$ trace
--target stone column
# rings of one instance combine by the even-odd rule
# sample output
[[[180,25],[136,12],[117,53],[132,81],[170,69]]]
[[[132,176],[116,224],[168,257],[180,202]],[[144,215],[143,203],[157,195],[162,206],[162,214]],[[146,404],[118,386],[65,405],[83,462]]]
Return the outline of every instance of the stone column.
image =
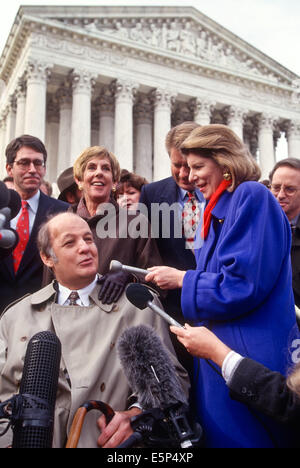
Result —
[[[71,127],[71,159],[70,164],[73,165],[73,163],[84,149],[90,146],[91,142],[91,100],[92,90],[95,84],[95,77],[90,71],[77,69],[72,71],[70,76],[72,81],[73,93],[72,118]]]
[[[16,94],[16,116],[15,135],[16,137],[21,135],[24,134],[24,129],[26,110],[26,81],[22,78],[18,80],[18,84]]]
[[[134,169],[137,174],[145,177],[150,183],[152,180],[152,155],[153,151],[152,134],[152,124],[153,120],[152,115],[152,106],[151,99],[147,96],[141,97],[134,109],[134,116],[136,136],[135,143],[135,160]]]
[[[33,135],[39,138],[44,142],[45,140],[46,114],[46,101],[47,81],[50,76],[50,69],[51,65],[42,62],[34,61],[29,61],[26,72],[27,80],[27,96],[26,101],[25,122],[24,133]]]
[[[193,100],[194,114],[194,121],[200,125],[209,125],[211,121],[211,116],[213,108],[215,104],[212,100],[206,97],[197,97],[197,98]]]
[[[259,125],[258,132],[259,160],[259,164],[262,172],[262,179],[268,178],[269,173],[272,169],[275,163],[275,159],[273,131],[274,127],[275,119],[274,117],[268,114],[263,114],[259,117],[258,124]]]
[[[134,98],[136,94],[138,86],[133,82],[126,80],[117,80],[114,82],[115,96],[115,129],[114,152],[120,164],[121,169],[126,169],[133,172],[133,106]]]
[[[171,116],[172,106],[175,100],[175,95],[166,89],[155,89],[153,93],[154,101],[154,158],[153,177],[154,181],[171,176],[169,155],[168,154],[165,147],[165,138],[171,127]]]
[[[7,107],[6,129],[6,134],[5,139],[7,144],[15,137],[16,119],[16,106],[17,108],[16,101],[16,97],[12,94],[9,98],[9,104]]]
[[[51,182],[56,182],[58,175],[58,160],[57,162],[58,154],[58,145],[59,123],[59,112],[58,103],[51,98],[47,102],[47,112],[46,135],[46,140],[45,145],[47,149],[48,156],[47,161],[47,172],[45,178]]]
[[[109,151],[114,152],[114,134],[115,122],[114,118],[115,106],[115,101],[114,94],[110,86],[105,86],[102,90],[102,92],[97,101],[97,105],[99,106],[99,145],[103,146],[109,150]]]
[[[72,111],[72,91],[69,85],[63,84],[57,91],[56,95],[56,99],[58,103],[59,107],[59,120],[58,143],[57,173],[59,175],[67,168],[71,165],[70,147],[71,145],[71,133]]]
[[[243,132],[244,120],[247,112],[245,109],[237,107],[238,106],[230,106],[226,109],[227,117],[227,123],[230,128],[234,131],[239,138],[243,141]]]
[[[288,144],[288,157],[292,157],[295,158],[300,159],[300,121],[292,121],[288,123],[288,124],[286,132],[286,136]]]

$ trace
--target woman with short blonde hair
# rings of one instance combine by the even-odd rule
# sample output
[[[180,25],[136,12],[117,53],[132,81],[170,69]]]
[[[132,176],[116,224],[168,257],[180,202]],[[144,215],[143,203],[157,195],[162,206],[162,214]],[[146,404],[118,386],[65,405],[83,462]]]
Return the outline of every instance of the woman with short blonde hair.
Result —
[[[120,177],[120,166],[118,161],[115,155],[102,146],[92,146],[94,147],[89,147],[84,150],[78,157],[75,162],[73,168],[74,174],[74,178],[80,181],[82,180],[88,161],[93,158],[96,157],[103,159],[107,158],[110,162],[113,176],[113,182],[118,182]]]

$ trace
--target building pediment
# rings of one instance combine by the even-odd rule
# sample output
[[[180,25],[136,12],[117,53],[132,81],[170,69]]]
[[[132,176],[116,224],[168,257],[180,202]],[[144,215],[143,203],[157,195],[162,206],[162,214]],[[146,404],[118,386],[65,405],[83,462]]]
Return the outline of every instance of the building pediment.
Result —
[[[155,61],[171,66],[181,64],[183,69],[201,74],[218,75],[224,79],[230,77],[262,83],[267,86],[276,87],[286,87],[290,88],[298,77],[293,73],[207,17],[191,7],[46,7],[29,7],[20,7],[18,19],[12,29],[11,36],[16,36],[18,27],[26,29],[30,22],[30,28],[42,29],[44,34],[49,30],[50,35],[55,30],[56,38],[60,32],[65,36],[69,33],[75,43],[82,40],[86,43],[96,38],[105,45],[113,44],[124,55],[130,51],[131,57],[135,52],[140,59]],[[10,67],[7,59],[10,47],[6,46],[0,64],[2,75],[5,80],[12,66],[11,60],[18,53],[10,54]],[[2,73],[4,66],[8,67],[6,73]]]
[[[143,17],[137,18],[98,18],[90,19],[84,18],[58,19],[65,24],[108,39],[121,42],[123,46],[128,45],[148,49],[157,53],[166,54],[171,58],[177,58],[193,61],[200,66],[217,68],[224,72],[247,76],[253,79],[263,79],[274,84],[280,84],[287,78],[282,76],[282,70],[276,70],[275,62],[267,66],[265,58],[257,57],[256,50],[248,46],[244,48],[233,43],[226,35],[225,29],[222,35],[212,30],[206,25],[187,16],[185,17],[147,18]]]

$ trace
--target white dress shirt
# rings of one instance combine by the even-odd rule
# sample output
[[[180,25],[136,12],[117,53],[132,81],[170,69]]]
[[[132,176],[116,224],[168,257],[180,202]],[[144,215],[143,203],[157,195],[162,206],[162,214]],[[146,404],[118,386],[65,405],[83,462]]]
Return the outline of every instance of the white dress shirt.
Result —
[[[31,234],[35,219],[38,208],[40,196],[40,192],[38,189],[38,191],[34,196],[27,200],[26,200],[28,204],[29,224],[29,233]],[[21,209],[15,218],[13,218],[10,222],[10,227],[15,230],[16,230],[17,223],[20,215],[22,211],[22,209]]]
[[[90,294],[93,290],[97,283],[98,277],[96,274],[94,281],[84,288],[77,290],[79,297],[76,302],[79,306],[83,306],[87,307],[90,306],[90,300],[89,296]],[[69,297],[72,291],[59,283],[58,284],[58,298],[57,302],[59,305],[68,306],[69,304]]]

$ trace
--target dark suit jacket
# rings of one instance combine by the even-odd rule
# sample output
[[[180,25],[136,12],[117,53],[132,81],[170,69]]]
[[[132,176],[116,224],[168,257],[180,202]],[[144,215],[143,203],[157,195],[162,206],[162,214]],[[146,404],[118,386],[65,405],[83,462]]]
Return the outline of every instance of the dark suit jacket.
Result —
[[[47,196],[41,192],[40,195],[39,204],[31,234],[19,268],[15,276],[13,268],[13,260],[11,254],[0,261],[0,311],[3,311],[6,306],[12,302],[29,293],[31,294],[41,288],[43,275],[43,265],[37,247],[37,235],[40,227],[49,215],[61,212],[68,211],[69,204]]]
[[[174,212],[171,212],[170,219],[170,238],[163,238],[163,227],[166,220],[160,212],[158,220],[151,219],[151,203],[166,203],[170,205],[177,202],[178,198],[178,187],[173,177],[169,177],[160,181],[154,182],[143,186],[141,193],[140,202],[146,205],[148,212],[148,217],[150,221],[152,229],[154,228],[156,223],[159,223],[158,229],[159,237],[155,240],[164,265],[172,267],[181,270],[196,270],[196,265],[195,256],[191,250],[185,248],[185,237],[177,238],[174,237]],[[181,289],[168,291],[167,297],[160,299],[163,305],[165,310],[180,323],[184,323],[181,307]],[[175,335],[171,334],[171,338],[178,357],[183,366],[191,373],[192,371],[192,359],[183,346],[174,337]]]
[[[196,268],[196,263],[194,254],[188,249],[185,248],[185,238],[174,238],[174,213],[171,212],[170,238],[162,238],[162,231],[164,220],[160,212],[159,223],[159,237],[156,241],[158,247],[164,264],[181,270],[194,269]],[[144,185],[141,192],[140,203],[145,204],[148,210],[148,216],[152,226],[153,227],[156,220],[151,220],[151,203],[166,203],[170,205],[177,202],[178,196],[178,187],[173,177],[169,177],[160,181]]]
[[[300,217],[292,235],[291,259],[292,264],[293,284],[293,288],[295,303],[300,309]]]
[[[279,373],[272,371],[261,364],[248,358],[244,358],[239,364],[229,384],[230,392],[230,396],[234,399],[245,404],[251,409],[259,411],[280,423],[300,427],[300,398],[287,387],[286,378]]]

